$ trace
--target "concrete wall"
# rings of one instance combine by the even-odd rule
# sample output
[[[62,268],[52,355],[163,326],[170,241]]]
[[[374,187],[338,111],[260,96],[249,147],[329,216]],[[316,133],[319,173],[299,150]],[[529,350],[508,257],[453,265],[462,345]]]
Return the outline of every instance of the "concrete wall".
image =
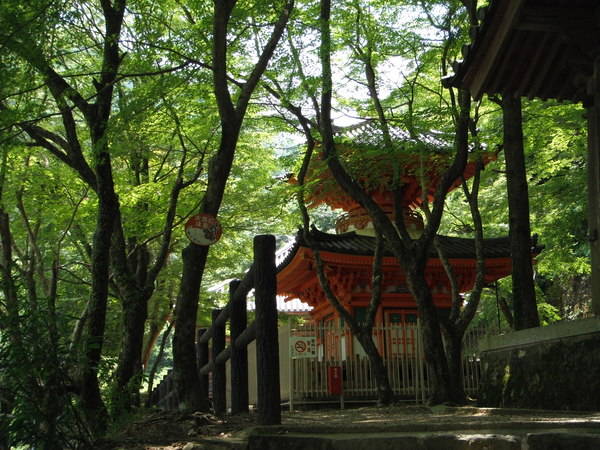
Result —
[[[600,320],[594,318],[554,324],[546,327],[518,331],[495,337],[488,337],[479,344],[482,354],[482,378],[478,402],[479,406],[532,408],[566,410],[600,411]]]

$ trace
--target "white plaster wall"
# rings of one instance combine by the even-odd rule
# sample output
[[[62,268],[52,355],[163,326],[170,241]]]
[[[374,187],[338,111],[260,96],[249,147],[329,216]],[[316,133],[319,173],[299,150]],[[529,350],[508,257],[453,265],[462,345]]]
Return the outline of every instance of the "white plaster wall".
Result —
[[[280,392],[282,402],[289,400],[290,390],[290,362],[289,339],[289,328],[287,324],[278,329],[279,351],[280,381]],[[257,382],[256,375],[257,371],[256,356],[256,343],[254,340],[248,347],[248,375],[249,405],[256,405],[257,401]],[[228,360],[227,365],[227,407],[231,408],[231,384],[230,363]]]

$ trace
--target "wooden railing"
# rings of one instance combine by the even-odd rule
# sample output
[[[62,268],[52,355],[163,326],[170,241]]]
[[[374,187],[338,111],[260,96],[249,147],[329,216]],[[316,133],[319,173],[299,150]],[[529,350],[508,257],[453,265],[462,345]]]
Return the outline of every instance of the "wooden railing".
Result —
[[[226,386],[225,363],[231,359],[231,367],[232,413],[247,412],[249,408],[248,389],[248,368],[246,347],[255,339],[257,347],[257,378],[261,380],[258,387],[259,421],[262,425],[281,424],[280,407],[280,388],[278,375],[279,371],[276,295],[275,239],[273,235],[255,236],[254,243],[254,262],[242,280],[233,280],[230,285],[230,300],[223,309],[213,311],[213,320],[210,328],[199,330],[196,347],[202,397],[208,400],[210,394],[215,413],[222,414],[226,411]],[[178,403],[173,387],[173,376],[171,372],[151,393],[149,403],[167,409],[177,409]],[[247,326],[246,297],[254,287],[256,302],[256,320]],[[230,320],[230,345],[225,348],[225,327]],[[209,387],[209,375],[212,375],[212,386]],[[209,351],[208,343],[212,342],[212,352]]]

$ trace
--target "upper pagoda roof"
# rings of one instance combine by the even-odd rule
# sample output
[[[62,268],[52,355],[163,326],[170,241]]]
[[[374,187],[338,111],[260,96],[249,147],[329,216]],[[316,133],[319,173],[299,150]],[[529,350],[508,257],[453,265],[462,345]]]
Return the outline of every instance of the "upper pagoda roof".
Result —
[[[411,145],[412,147],[420,146],[434,153],[448,153],[452,151],[453,145],[447,141],[448,136],[439,131],[429,130],[428,133],[416,132],[412,133],[399,127],[392,125],[388,125],[388,128],[391,141],[391,150],[404,151],[408,153],[412,153]],[[382,128],[376,120],[371,119],[367,119],[358,123],[345,127],[336,128],[336,134],[340,141],[363,147],[370,146],[382,149],[387,145]]]
[[[479,9],[480,26],[471,30],[472,44],[463,47],[463,61],[455,64],[455,73],[445,79],[445,84],[467,89],[476,100],[486,94],[499,94],[520,97],[563,100],[585,103],[589,98],[587,83],[593,73],[594,61],[600,49],[600,5],[598,0],[491,0],[487,8]]]
[[[450,166],[453,156],[453,145],[448,143],[440,132],[433,132],[416,134],[393,126],[389,126],[389,139],[386,139],[379,123],[373,120],[367,120],[355,125],[338,130],[335,142],[339,155],[348,171],[381,206],[394,204],[391,189],[394,177],[399,177],[402,185],[402,206],[417,208],[423,200],[423,188],[428,201],[432,199],[438,184],[445,170]],[[330,172],[321,155],[314,155],[307,176],[310,192],[308,200],[311,207],[324,203],[335,209],[351,210],[358,207],[357,202],[343,191]],[[468,163],[464,173],[465,179],[473,176],[476,164],[474,160]],[[496,157],[494,152],[486,152],[481,156],[485,165]],[[459,179],[449,190],[461,184]]]

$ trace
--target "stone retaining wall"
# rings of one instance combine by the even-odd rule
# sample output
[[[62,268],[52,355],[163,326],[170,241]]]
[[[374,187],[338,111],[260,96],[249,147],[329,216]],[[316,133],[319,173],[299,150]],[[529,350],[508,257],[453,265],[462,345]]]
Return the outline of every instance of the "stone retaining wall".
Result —
[[[565,410],[600,411],[600,319],[584,319],[576,321],[554,324],[550,326],[510,333],[481,343],[482,357],[482,377],[478,402],[479,406],[508,407]]]

